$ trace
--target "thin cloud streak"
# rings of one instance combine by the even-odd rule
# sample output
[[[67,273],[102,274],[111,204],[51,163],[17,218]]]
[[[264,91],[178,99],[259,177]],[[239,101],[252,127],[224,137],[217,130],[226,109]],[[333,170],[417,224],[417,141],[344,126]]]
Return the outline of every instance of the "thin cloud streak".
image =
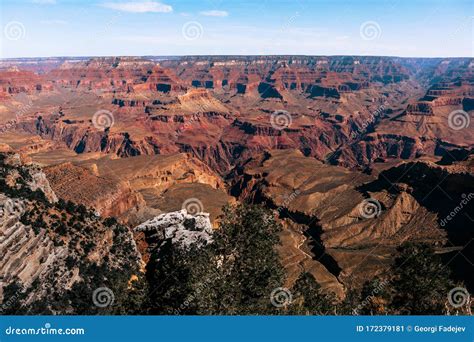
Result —
[[[216,10],[211,10],[207,11],[202,11],[198,13],[204,16],[217,17],[226,17],[230,14],[226,11]]]
[[[169,13],[173,11],[172,6],[164,4],[159,2],[153,1],[143,1],[141,2],[108,2],[100,4],[100,6],[105,8],[112,9],[125,12],[136,13],[149,13],[147,12],[156,13]]]

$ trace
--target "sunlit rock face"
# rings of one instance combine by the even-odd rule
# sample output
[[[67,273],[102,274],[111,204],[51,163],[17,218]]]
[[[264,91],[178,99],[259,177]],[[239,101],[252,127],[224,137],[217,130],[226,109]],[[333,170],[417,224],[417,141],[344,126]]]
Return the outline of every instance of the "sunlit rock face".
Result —
[[[213,230],[208,213],[197,213],[193,215],[188,213],[186,209],[178,211],[162,214],[137,226],[135,230],[139,232],[145,232],[153,240],[157,242],[159,248],[165,241],[170,240],[172,244],[182,248],[186,248],[194,244],[201,246],[206,244],[212,241],[212,234]]]

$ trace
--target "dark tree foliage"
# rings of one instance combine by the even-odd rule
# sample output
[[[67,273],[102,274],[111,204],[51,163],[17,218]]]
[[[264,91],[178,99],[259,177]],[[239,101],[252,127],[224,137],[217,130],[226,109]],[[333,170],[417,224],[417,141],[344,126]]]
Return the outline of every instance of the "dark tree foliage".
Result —
[[[282,285],[284,272],[283,268],[279,261],[275,247],[279,242],[278,233],[281,228],[269,211],[261,207],[242,204],[237,206],[224,206],[219,229],[215,231],[213,243],[199,249],[192,248],[187,250],[170,245],[161,250],[151,273],[150,284],[150,295],[153,313],[198,314],[266,314],[276,312],[270,301],[270,295],[273,289]]]
[[[160,248],[160,251],[156,251],[152,255],[151,259],[147,266],[149,275],[148,280],[150,285],[148,297],[149,313],[154,314],[174,314],[187,299],[187,296],[193,291],[191,279],[191,274],[195,266],[196,260],[194,256],[194,249],[188,250],[180,249],[176,247],[169,241]],[[186,313],[195,313],[189,305],[186,309]]]
[[[309,315],[325,315],[334,314],[336,299],[334,295],[326,294],[321,291],[321,287],[310,273],[303,272],[296,281],[291,292],[293,297],[293,302],[290,307],[288,314]]]
[[[27,295],[26,296],[25,290],[19,279],[14,279],[11,283],[3,288],[3,298],[2,303],[0,306],[0,315],[18,315],[26,313],[26,309],[20,306],[21,301],[25,299]]]
[[[434,249],[430,245],[424,244],[416,244],[408,243],[400,247],[398,256],[395,260],[392,272],[394,276],[392,283],[393,298],[392,307],[399,314],[409,314],[413,315],[422,314],[443,314],[448,292],[454,285],[450,278],[450,272],[448,268],[443,265],[440,258],[434,253]]]
[[[251,314],[268,313],[274,310],[269,299],[271,292],[276,288],[282,286],[284,279],[284,271],[275,248],[279,241],[278,233],[282,230],[281,226],[270,212],[262,207],[243,204],[235,207],[228,206],[224,207],[219,229],[214,236],[215,242],[210,247],[211,255],[210,259],[211,263],[207,273],[210,278],[207,282],[211,285],[204,288],[210,290],[209,294],[216,299],[212,305],[201,304],[202,313],[217,314]]]
[[[390,292],[390,288],[388,279],[382,279],[378,277],[374,279],[366,282],[363,286],[361,293],[360,306],[357,307],[355,313],[361,315],[383,315],[389,313],[389,305],[392,299],[392,295]]]

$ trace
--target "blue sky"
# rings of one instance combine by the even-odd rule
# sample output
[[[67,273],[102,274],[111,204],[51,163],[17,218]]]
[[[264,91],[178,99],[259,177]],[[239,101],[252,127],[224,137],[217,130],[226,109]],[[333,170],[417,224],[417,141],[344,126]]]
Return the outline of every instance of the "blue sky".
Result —
[[[67,0],[0,0],[0,22],[1,30],[0,57],[145,55],[281,54],[336,55],[445,56],[474,56],[474,19],[473,0],[254,0],[193,0],[142,0],[138,1],[126,0],[83,1]]]

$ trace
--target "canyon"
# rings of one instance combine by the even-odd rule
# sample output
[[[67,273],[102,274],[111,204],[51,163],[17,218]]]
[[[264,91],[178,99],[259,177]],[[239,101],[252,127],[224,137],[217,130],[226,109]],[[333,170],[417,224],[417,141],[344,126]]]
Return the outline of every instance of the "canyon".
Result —
[[[409,58],[366,56],[191,56],[183,57],[91,57],[0,60],[0,152],[5,156],[5,184],[12,188],[18,173],[38,174],[27,188],[44,190],[50,204],[65,200],[95,212],[86,219],[95,231],[82,236],[91,249],[55,246],[57,235],[37,234],[19,219],[26,207],[34,206],[31,199],[18,198],[20,212],[2,216],[0,244],[5,251],[0,269],[2,288],[18,277],[25,286],[51,277],[54,267],[68,270],[57,284],[69,289],[79,277],[77,268],[64,266],[67,256],[86,259],[117,257],[115,268],[120,270],[128,260],[138,269],[158,244],[156,234],[194,240],[196,234],[209,238],[218,225],[223,205],[242,202],[262,205],[271,210],[283,225],[277,250],[287,274],[286,285],[290,288],[302,272],[310,272],[323,289],[342,299],[353,289],[360,289],[365,281],[388,272],[396,248],[407,241],[430,243],[453,271],[455,277],[474,292],[474,209],[470,197],[474,192],[474,58]],[[115,234],[132,246],[125,252],[110,250]],[[63,209],[41,204],[44,215],[60,216]],[[110,228],[102,220],[113,216],[126,230]],[[41,297],[48,289],[37,286],[34,296]],[[11,197],[5,192],[0,199],[2,209]],[[13,172],[10,165],[29,171]],[[199,219],[199,229],[189,222]],[[68,247],[70,237],[62,237]]]

